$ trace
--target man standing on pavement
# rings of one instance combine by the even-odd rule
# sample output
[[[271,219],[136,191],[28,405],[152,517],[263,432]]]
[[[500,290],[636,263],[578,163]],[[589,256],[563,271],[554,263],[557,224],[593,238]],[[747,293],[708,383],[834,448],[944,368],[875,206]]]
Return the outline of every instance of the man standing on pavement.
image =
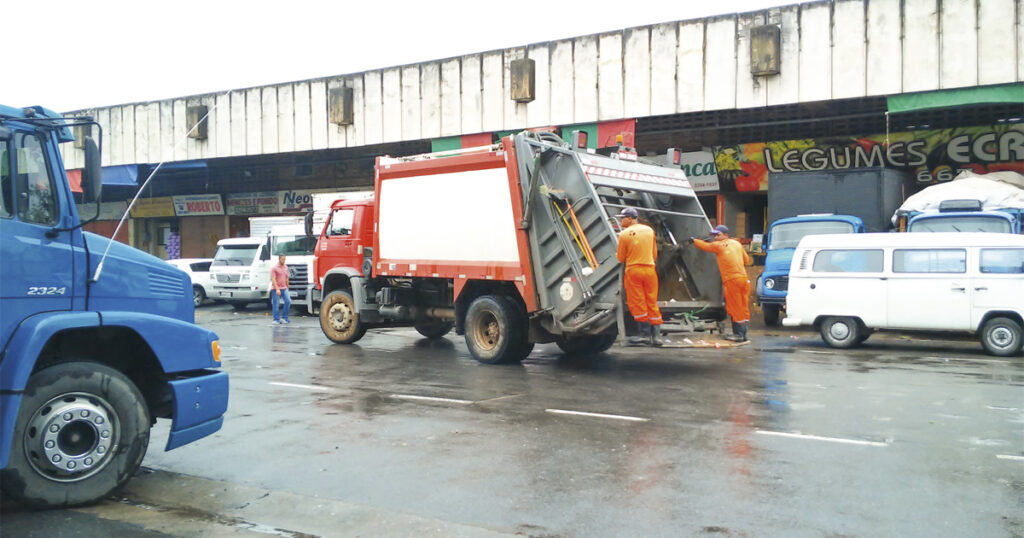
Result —
[[[272,306],[273,320],[273,324],[290,323],[289,318],[289,312],[291,304],[290,297],[288,291],[288,267],[285,265],[286,255],[280,255],[278,264],[272,267],[270,272],[271,282],[271,288],[270,297]],[[283,316],[279,316],[279,299],[284,298],[283,312]]]
[[[753,262],[739,241],[729,238],[728,228],[721,224],[713,229],[714,241],[709,242],[691,237],[689,241],[701,250],[714,253],[716,256],[724,288],[726,311],[732,319],[733,335],[724,337],[729,341],[746,342],[750,316],[749,305],[750,283],[744,266]]]
[[[619,235],[617,253],[617,260],[626,265],[625,270],[624,285],[628,308],[640,328],[641,336],[629,338],[630,343],[647,343],[648,337],[651,345],[661,346],[660,327],[663,321],[657,302],[659,282],[655,268],[657,249],[654,229],[638,222],[638,214],[637,209],[626,207],[619,214],[622,230]]]

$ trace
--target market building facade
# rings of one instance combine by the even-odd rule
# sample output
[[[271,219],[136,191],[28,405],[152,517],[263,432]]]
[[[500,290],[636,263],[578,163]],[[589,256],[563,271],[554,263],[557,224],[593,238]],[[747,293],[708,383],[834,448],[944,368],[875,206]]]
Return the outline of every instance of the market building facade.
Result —
[[[960,169],[1024,171],[1024,0],[829,0],[701,19],[665,23],[353,74],[73,112],[96,118],[104,133],[103,164],[107,203],[94,230],[113,234],[113,218],[142,181],[163,161],[119,238],[162,257],[212,256],[217,239],[248,234],[248,216],[292,214],[307,210],[311,194],[372,188],[374,158],[485,145],[521,129],[548,129],[567,137],[574,130],[588,131],[590,147],[613,145],[618,138],[644,155],[657,155],[672,147],[685,151],[682,165],[713,222],[726,224],[744,239],[764,231],[773,172],[883,166],[906,172],[906,195],[932,183],[950,180]],[[82,151],[67,143],[63,155],[68,168],[82,167]]]

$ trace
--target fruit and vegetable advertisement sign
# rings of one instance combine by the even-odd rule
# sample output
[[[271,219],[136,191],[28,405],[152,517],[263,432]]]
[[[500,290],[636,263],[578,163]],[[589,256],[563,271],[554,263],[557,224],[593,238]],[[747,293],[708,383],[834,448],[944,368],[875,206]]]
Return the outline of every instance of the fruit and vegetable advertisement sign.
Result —
[[[863,137],[845,136],[721,146],[713,148],[721,192],[767,191],[771,173],[884,166],[912,171],[918,186],[923,187],[934,183],[952,180],[962,168],[981,173],[1009,170],[1024,173],[1024,124],[1016,123],[995,126],[954,128],[877,134]]]

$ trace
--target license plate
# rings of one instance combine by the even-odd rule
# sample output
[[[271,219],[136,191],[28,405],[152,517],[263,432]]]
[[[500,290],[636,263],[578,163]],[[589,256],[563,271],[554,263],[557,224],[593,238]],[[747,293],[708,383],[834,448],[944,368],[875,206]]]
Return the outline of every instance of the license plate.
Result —
[[[298,296],[298,292],[296,291],[290,291],[289,294],[291,298],[297,298]]]
[[[223,297],[231,297],[233,296],[233,292],[220,292],[220,296]]]

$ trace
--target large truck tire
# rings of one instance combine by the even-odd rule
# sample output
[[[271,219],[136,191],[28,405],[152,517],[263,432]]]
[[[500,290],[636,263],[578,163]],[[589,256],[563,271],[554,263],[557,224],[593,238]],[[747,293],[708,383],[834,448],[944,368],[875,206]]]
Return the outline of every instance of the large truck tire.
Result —
[[[206,299],[206,294],[201,286],[195,285],[197,286],[193,286],[193,297],[194,307],[197,308],[201,306]]]
[[[433,339],[442,337],[450,332],[454,325],[454,322],[441,319],[425,319],[414,322],[414,327],[423,337]]]
[[[1003,317],[995,317],[985,323],[980,334],[980,340],[985,350],[992,355],[1001,356],[1012,356],[1018,353],[1022,348],[1022,329],[1021,324],[1011,318]]]
[[[608,350],[615,342],[617,338],[618,334],[606,334],[602,335],[595,335],[570,338],[562,338],[556,341],[556,345],[567,355],[594,355]]]
[[[351,293],[346,290],[337,290],[328,294],[322,301],[319,316],[321,329],[327,338],[336,343],[350,344],[355,342],[363,337],[367,329],[366,325],[360,321]]]
[[[515,312],[518,312],[522,323],[522,327],[519,342],[519,347],[515,350],[510,358],[509,362],[520,362],[530,355],[536,344],[529,340],[529,331],[527,314],[525,309],[519,302],[508,296],[501,297],[512,306]]]
[[[3,491],[21,503],[34,508],[55,508],[75,506],[100,500],[127,481],[138,470],[148,446],[151,420],[143,396],[135,385],[122,373],[99,363],[87,362],[69,362],[45,368],[30,377],[17,414],[9,465],[0,475]]]
[[[856,318],[841,316],[831,316],[824,319],[821,324],[820,333],[825,343],[831,347],[840,349],[851,348],[862,342],[861,337],[863,330],[859,322]]]
[[[777,327],[780,321],[781,305],[777,304],[765,303],[762,307],[764,321],[766,326],[771,327]]]
[[[499,296],[485,295],[475,299],[468,308],[465,320],[465,339],[470,352],[479,362],[487,364],[499,364],[519,361],[525,358],[523,344],[523,317],[511,301]]]

